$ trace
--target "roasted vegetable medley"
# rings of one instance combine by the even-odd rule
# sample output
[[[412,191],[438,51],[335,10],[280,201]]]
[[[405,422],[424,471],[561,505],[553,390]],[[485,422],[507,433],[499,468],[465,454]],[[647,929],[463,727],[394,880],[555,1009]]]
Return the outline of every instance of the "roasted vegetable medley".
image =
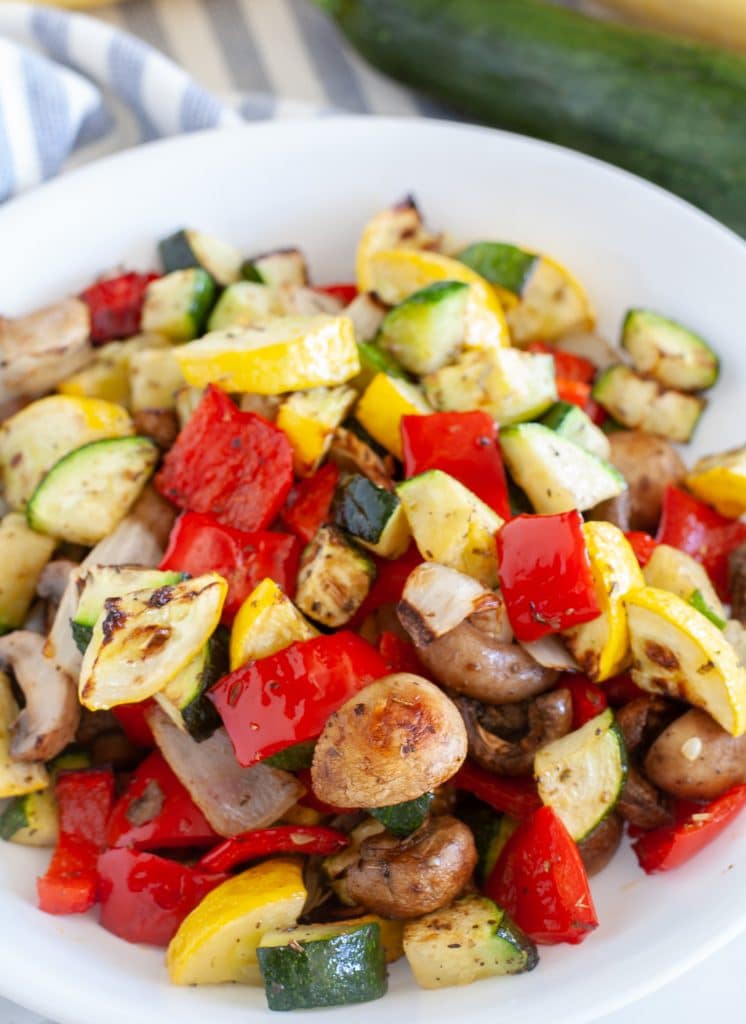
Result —
[[[39,908],[54,915],[96,911],[104,928],[127,941],[165,947],[169,976],[176,985],[234,982],[264,986],[270,1009],[285,1010],[374,1000],[386,992],[387,964],[404,956],[421,987],[437,988],[534,969],[542,943],[580,943],[599,925],[588,879],[608,864],[628,831],[641,868],[649,873],[679,868],[719,835],[746,800],[746,448],[715,454],[689,467],[673,443],[690,439],[720,370],[718,358],[703,337],[657,311],[631,309],[616,348],[594,333],[594,313],[582,285],[555,259],[502,242],[482,241],[458,249],[427,229],[413,200],[374,216],[358,243],[355,284],[312,285],[303,252],[291,247],[249,258],[198,230],[180,230],[159,244],[162,272],[108,275],[74,297],[23,318],[0,320],[0,461],[5,509],[0,536],[0,836],[13,843],[54,849],[38,888]]]

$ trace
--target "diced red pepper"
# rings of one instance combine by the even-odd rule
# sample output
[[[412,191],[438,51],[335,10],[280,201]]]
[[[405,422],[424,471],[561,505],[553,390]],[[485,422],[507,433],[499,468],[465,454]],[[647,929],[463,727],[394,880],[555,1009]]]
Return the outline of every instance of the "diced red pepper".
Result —
[[[350,304],[355,299],[358,294],[358,290],[355,284],[339,283],[322,286],[317,286],[315,290],[331,296],[337,299],[346,306]]]
[[[329,855],[339,852],[349,845],[349,839],[343,832],[324,826],[304,826],[282,825],[265,829],[252,831],[225,840],[202,857],[196,866],[199,870],[225,872],[238,865],[254,859],[280,853],[291,853],[311,855]]]
[[[354,812],[355,808],[343,808],[329,804],[319,799],[314,792],[312,784],[311,768],[298,770],[295,774],[298,779],[306,788],[306,793],[297,802],[302,806],[307,807],[317,811],[323,814],[331,814],[336,815]]]
[[[152,698],[138,703],[117,705],[111,709],[114,716],[119,723],[130,742],[143,748],[153,748],[156,744],[146,717],[147,713],[153,706],[155,702]]]
[[[113,802],[114,780],[110,770],[91,769],[62,772],[56,782],[55,791],[59,812],[59,838],[47,873],[37,880],[39,909],[52,914],[83,913],[95,904],[97,893],[97,858],[105,844],[107,822]]]
[[[228,581],[228,592],[221,617],[224,624],[230,624],[246,598],[264,578],[271,577],[291,598],[294,593],[300,554],[300,544],[296,538],[288,534],[260,530],[251,532],[239,530],[222,524],[209,515],[193,512],[185,512],[176,521],[172,529],[167,549],[160,564],[161,569],[186,571],[194,577],[214,570]]]
[[[154,751],[141,763],[132,776],[125,791],[114,806],[107,826],[107,844],[112,847],[130,847],[140,850],[147,850],[212,845],[221,839],[212,828],[185,788],[174,774],[159,751]]]
[[[286,499],[293,480],[291,446],[284,432],[258,414],[240,411],[225,393],[212,384],[165,458],[162,468],[155,478],[156,486],[162,495],[179,507],[212,516],[221,523],[239,530],[252,531],[266,528],[278,514]]]
[[[591,392],[591,386],[581,381],[567,380],[561,378],[557,378],[557,392],[560,400],[571,403],[578,406],[584,410],[590,398]]]
[[[148,284],[159,277],[159,274],[130,272],[98,281],[81,293],[80,298],[89,308],[91,320],[91,341],[95,344],[101,344],[115,339],[128,338],[138,333],[140,329],[142,309]]]
[[[603,407],[598,404],[592,397],[589,397],[584,406],[584,410],[594,424],[600,427],[605,423],[608,418],[607,414]]]
[[[591,361],[581,356],[571,353],[562,351],[552,345],[539,341],[530,343],[527,347],[528,352],[550,354],[554,357],[556,378],[568,381],[591,383],[596,375],[596,367]]]
[[[648,563],[658,543],[654,538],[644,531],[628,531],[625,535],[633,550],[640,566],[643,567]]]
[[[601,686],[609,705],[613,707],[621,707],[633,700],[646,695],[633,681],[630,673],[624,673],[604,681]]]
[[[655,829],[644,834],[632,844],[641,867],[648,874],[671,870],[684,864],[717,838],[746,805],[746,785],[737,785],[709,804],[692,808],[691,804],[678,810],[676,824]]]
[[[583,517],[577,510],[551,515],[521,515],[504,524],[497,535],[500,582],[510,622],[516,637],[521,641],[528,642],[594,619],[600,614],[587,549],[582,531]]]
[[[580,943],[597,927],[598,922],[585,869],[577,846],[553,810],[545,805],[521,823],[506,844],[485,885],[485,893],[497,902],[534,941],[541,944]]]
[[[281,513],[281,518],[285,525],[306,545],[313,539],[321,526],[329,520],[331,503],[339,481],[339,470],[335,463],[327,463],[311,476],[298,482],[291,490],[285,507]]]
[[[415,544],[411,544],[407,551],[397,560],[388,560],[374,556],[376,571],[375,581],[364,601],[350,624],[354,627],[362,623],[366,617],[384,606],[397,603],[401,598],[406,580],[413,570],[422,563],[423,559]]]
[[[657,541],[677,548],[691,555],[705,567],[722,600],[729,601],[727,560],[731,551],[746,541],[746,522],[727,518],[708,505],[676,487],[670,486],[665,490]]]
[[[451,780],[457,788],[469,792],[496,810],[518,819],[526,818],[542,806],[534,780],[530,777],[506,777],[493,774],[467,760]]]
[[[208,694],[222,718],[240,764],[248,766],[299,742],[319,736],[329,716],[365,685],[388,674],[386,664],[375,649],[360,637],[347,630],[331,635],[325,635],[294,643],[273,655],[248,663],[220,680]]]
[[[109,931],[131,943],[144,943],[166,947],[186,917],[208,893],[229,876],[208,872],[149,853],[137,852],[126,849],[115,849],[103,853],[98,859],[99,888],[101,907],[100,924]]]
[[[481,411],[436,413],[426,416],[403,416],[401,423],[405,473],[406,478],[434,469],[442,470],[461,482],[504,519],[511,517],[506,479],[497,436],[497,425],[491,416]]]
[[[388,671],[392,673],[401,672],[408,672],[421,675],[426,673],[417,655],[414,645],[392,632],[384,631],[380,636],[378,642],[379,653],[387,665]]]
[[[603,712],[608,706],[607,698],[604,691],[599,685],[592,682],[585,676],[574,673],[568,673],[561,676],[556,684],[557,688],[565,688],[570,691],[572,699],[572,730],[580,729],[585,723]]]

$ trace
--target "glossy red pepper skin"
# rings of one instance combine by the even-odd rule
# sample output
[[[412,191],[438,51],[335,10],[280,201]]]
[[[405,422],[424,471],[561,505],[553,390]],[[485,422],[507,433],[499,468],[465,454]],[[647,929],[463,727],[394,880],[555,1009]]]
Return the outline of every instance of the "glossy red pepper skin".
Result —
[[[746,806],[746,785],[740,785],[732,788],[711,803],[693,808],[690,803],[681,808],[674,825],[659,828],[645,833],[632,844],[640,865],[646,873],[650,874],[674,869],[686,863],[721,834],[727,826]]]
[[[313,539],[321,526],[329,521],[331,504],[338,484],[340,475],[338,467],[333,463],[327,463],[311,476],[298,482],[291,490],[285,507],[281,513],[281,520],[300,540],[305,546]]]
[[[600,614],[584,537],[582,531],[583,517],[577,510],[553,515],[521,515],[504,524],[497,535],[500,583],[511,625],[517,638],[522,641],[531,641],[591,620]]]
[[[420,675],[428,675],[417,656],[414,645],[392,632],[385,631],[379,636],[378,649],[380,654],[386,664],[388,671],[392,673],[408,672]]]
[[[401,423],[405,473],[406,478],[434,469],[442,470],[461,482],[504,519],[511,517],[506,479],[498,441],[497,426],[492,417],[481,411],[436,413],[426,416],[403,416]]]
[[[485,893],[499,904],[534,941],[541,944],[580,943],[597,927],[598,922],[585,869],[577,846],[558,817],[550,807],[542,807],[522,822],[506,844],[485,885]]]
[[[530,343],[527,347],[527,351],[534,353],[552,354],[554,360],[556,378],[568,381],[582,382],[588,384],[592,382],[596,374],[596,367],[591,361],[581,356],[571,353],[562,351],[555,347],[546,343],[537,341]]]
[[[523,819],[529,816],[542,806],[534,780],[530,777],[506,777],[493,774],[467,760],[450,781],[456,788],[469,792],[496,810],[518,819]]]
[[[223,874],[207,872],[148,853],[136,852],[126,849],[105,851],[98,859],[99,888],[101,905],[100,922],[104,928],[131,943],[144,943],[164,947],[168,945],[184,919],[208,893],[228,877]]]
[[[726,518],[711,507],[676,487],[670,486],[665,490],[657,541],[677,548],[691,555],[705,567],[722,600],[729,601],[727,560],[730,552],[746,540],[746,522]]]
[[[355,284],[341,283],[336,283],[323,286],[317,286],[315,290],[337,299],[346,306],[354,300],[358,294],[358,290]]]
[[[624,534],[630,544],[641,567],[646,566],[659,543],[652,536],[643,531],[629,531]]]
[[[260,830],[251,831],[223,841],[203,856],[196,866],[197,870],[226,872],[238,865],[254,859],[280,853],[292,853],[310,855],[330,855],[339,852],[349,846],[349,837],[338,830],[323,826],[304,826],[282,825]]]
[[[607,696],[601,686],[592,682],[585,676],[575,673],[562,675],[556,684],[556,688],[565,688],[570,691],[572,700],[572,730],[580,729],[585,723],[603,712],[608,706]]]
[[[248,766],[296,743],[318,737],[330,715],[366,684],[387,674],[386,664],[375,649],[360,637],[348,631],[341,631],[335,634],[296,642],[273,655],[247,664],[220,680],[207,695],[220,714],[241,765]]]
[[[285,502],[293,480],[291,446],[284,432],[258,414],[240,411],[227,395],[211,384],[204,397],[164,459],[163,465],[155,480],[156,487],[164,497],[180,508],[213,516],[218,522],[239,530],[252,531],[264,529],[274,520]]]
[[[113,714],[127,737],[133,745],[148,749],[156,746],[155,741],[146,717],[147,713],[153,706],[155,702],[152,698],[145,701],[124,705],[118,705],[111,709]]]
[[[129,847],[139,850],[148,850],[211,845],[220,841],[220,837],[216,834],[185,788],[174,774],[159,751],[154,751],[138,767],[129,780],[126,790],[114,805],[107,825],[107,845],[111,847]],[[148,816],[148,806],[153,808],[152,816]]]
[[[614,708],[623,706],[633,700],[648,695],[634,683],[629,673],[623,673],[602,682],[600,685],[609,705]]]
[[[582,381],[566,380],[559,377],[556,382],[558,396],[560,400],[576,405],[585,411],[591,395],[591,386]]]
[[[105,279],[94,283],[81,293],[80,298],[88,306],[91,319],[91,340],[94,345],[117,339],[127,338],[137,334],[140,329],[142,309],[148,284],[159,277],[159,274],[130,272],[118,276]]]
[[[422,563],[423,559],[414,542],[403,556],[395,560],[388,560],[374,556],[376,571],[375,581],[364,601],[351,622],[353,628],[361,624],[367,616],[385,606],[398,603],[401,598],[405,583],[412,570]]]
[[[97,897],[97,858],[105,844],[107,822],[113,802],[114,780],[111,771],[99,769],[63,772],[58,778],[55,789],[59,812],[59,837],[48,871],[37,880],[38,903],[41,910],[53,914],[83,913],[93,906]]]
[[[231,623],[246,598],[264,578],[271,577],[291,598],[294,593],[301,548],[297,538],[287,534],[261,530],[248,532],[225,526],[209,515],[193,512],[185,512],[176,521],[170,534],[168,546],[160,564],[161,569],[185,571],[194,577],[214,570],[228,581],[228,593],[223,609],[221,621],[227,625]]]

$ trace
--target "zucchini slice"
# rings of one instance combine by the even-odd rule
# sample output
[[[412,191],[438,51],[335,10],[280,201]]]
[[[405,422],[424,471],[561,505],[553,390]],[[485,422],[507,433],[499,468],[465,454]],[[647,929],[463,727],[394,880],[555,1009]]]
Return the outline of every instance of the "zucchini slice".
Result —
[[[378,345],[397,359],[406,370],[418,375],[436,371],[454,358],[464,340],[466,311],[469,294],[469,284],[457,281],[438,281],[411,295],[388,313],[383,320],[377,340]]]
[[[198,337],[202,334],[215,298],[215,280],[201,267],[181,270],[177,270],[151,282],[148,286],[142,312],[142,327],[144,331],[163,335],[173,342],[185,342]]]
[[[127,436],[134,432],[132,421],[125,409],[118,405],[103,400],[62,395],[51,395],[33,402],[4,422],[0,428],[0,461],[5,491],[5,500],[13,510],[22,510],[38,485],[55,463],[65,455],[81,446],[100,439]]]
[[[537,513],[556,513],[576,509],[583,511],[619,494],[627,487],[625,479],[613,466],[539,423],[525,423],[505,428],[499,433],[502,452],[512,477],[528,496]]]
[[[706,606],[720,619],[726,619],[725,611],[705,568],[688,554],[667,544],[659,544],[655,548],[647,564],[643,569],[645,585],[671,592],[686,601],[690,601],[694,592],[699,592]]]
[[[687,702],[706,711],[731,735],[739,736],[746,732],[746,671],[739,662],[737,653],[720,630],[686,601],[672,593],[647,586],[625,596],[633,657],[632,678],[639,687],[651,693],[663,693]]]
[[[370,809],[370,814],[384,825],[391,834],[398,837],[406,837],[421,827],[428,815],[434,796],[433,792],[427,792],[416,798],[393,805]]]
[[[628,428],[650,432],[677,442],[686,442],[690,439],[706,405],[705,400],[697,396],[666,388],[654,381],[642,377],[626,366],[615,365],[599,374],[593,388],[593,397],[617,422]]]
[[[273,288],[278,288],[284,285],[304,286],[310,283],[306,259],[302,252],[297,248],[289,247],[264,253],[244,261],[241,267],[241,276],[245,281],[260,283]]]
[[[366,597],[375,576],[375,566],[370,557],[347,540],[344,535],[336,526],[327,525],[320,528],[316,536],[305,549],[301,557],[297,583],[296,604],[301,611],[312,619],[326,626],[340,627],[351,619]]]
[[[553,808],[574,840],[580,841],[591,832],[614,808],[625,782],[627,773],[627,758],[623,737],[615,722],[612,709],[607,709],[578,729],[538,749],[534,761],[534,773],[542,802]]]
[[[475,869],[475,882],[480,889],[483,887],[508,840],[518,826],[517,820],[496,811],[491,807],[469,794],[461,793],[455,811],[456,816],[466,824],[472,832],[477,852],[477,865]]]
[[[207,326],[209,331],[221,330],[234,326],[251,326],[272,316],[282,314],[283,307],[274,290],[265,285],[247,281],[241,281],[229,285],[220,296],[209,318]]]
[[[400,425],[403,415],[423,415],[432,411],[430,406],[417,386],[402,378],[390,376],[386,373],[377,373],[362,395],[355,410],[355,418],[374,440],[401,460],[403,455]]]
[[[439,411],[466,411],[481,409],[487,412],[503,426],[536,418],[546,411],[557,399],[554,359],[551,355],[520,352],[516,349],[503,348],[482,352],[465,352],[455,363],[425,377],[423,382],[426,398]]]
[[[309,740],[296,743],[264,759],[264,763],[281,770],[295,772],[310,768],[312,763],[316,744],[316,740]]]
[[[192,268],[202,268],[220,285],[225,286],[239,280],[242,260],[242,254],[231,245],[202,232],[190,229],[183,229],[162,240],[157,247],[165,270],[169,272]]]
[[[29,528],[25,517],[18,513],[10,513],[0,521],[0,634],[21,627],[24,622],[35,595],[37,581],[44,567],[50,559],[56,545],[55,540]]]
[[[423,558],[447,566],[474,578],[487,587],[496,587],[498,582],[498,568],[495,536],[504,521],[465,486],[450,475],[439,470],[432,470],[405,481],[397,486],[397,493],[400,498],[416,544]]]
[[[718,615],[706,601],[701,591],[697,589],[693,591],[688,600],[689,604],[707,618],[718,628],[722,630],[726,627],[727,623],[726,619]]]
[[[371,482],[368,478],[360,474],[356,474],[344,482],[339,488],[335,496],[332,510],[335,523],[349,534],[354,540],[381,557],[393,559],[400,557],[407,550],[411,537],[409,526],[401,501],[396,494]]]
[[[575,443],[597,457],[608,460],[611,453],[611,446],[607,436],[590,418],[585,411],[576,405],[564,401],[556,402],[542,418],[541,422],[562,437]]]
[[[169,586],[139,591],[105,600],[103,609],[94,627],[92,638],[84,656],[79,679],[79,695],[82,705],[92,710],[108,709],[119,704],[139,702],[146,699],[165,687],[203,648],[218,625],[227,590],[226,581],[213,572]]]
[[[19,708],[14,698],[10,679],[4,672],[0,672],[0,799],[22,795],[45,789],[49,783],[49,776],[44,766],[39,763],[14,761],[10,755],[12,731],[19,714]]]
[[[698,461],[686,478],[686,485],[692,492],[704,501],[712,505],[724,515],[736,518],[746,513],[746,446],[740,448],[703,458]]]
[[[45,476],[30,498],[26,512],[31,528],[69,542],[92,546],[110,534],[127,513],[138,497],[154,469],[160,452],[152,439],[137,436],[92,442],[77,449],[60,459]]]
[[[196,740],[201,741],[208,738],[222,722],[214,706],[204,695],[223,675],[227,674],[229,665],[227,632],[219,627],[199,653],[165,685],[162,691],[155,694],[155,699],[178,727],[187,732]]]
[[[351,387],[342,386],[334,388],[318,388],[293,393],[282,403],[275,422],[285,433],[292,447],[294,471],[299,476],[308,476],[316,471],[331,445],[335,429],[342,423],[357,399],[357,392]]]
[[[118,597],[140,590],[148,590],[177,583],[185,578],[186,573],[171,571],[164,571],[129,565],[92,566],[83,570],[78,577],[77,584],[79,596],[77,607],[71,621],[71,628],[76,645],[83,654],[90,641],[94,626],[104,607],[105,599]]]
[[[375,1000],[387,993],[386,963],[379,925],[373,922],[368,923],[314,924],[264,933],[257,950],[257,956],[264,983],[268,1005],[271,1010],[292,1010],[318,1007],[347,1005]]]
[[[459,253],[458,259],[512,298],[512,306],[525,287],[531,272],[539,258],[536,254],[529,252],[509,243],[491,242],[476,242]]]
[[[538,962],[538,953],[535,945],[510,919],[500,907],[487,897],[471,894],[462,897],[450,905],[425,916],[405,923],[403,941],[405,955],[417,982],[422,988],[433,989],[469,984],[480,979],[526,972],[534,969]]]
[[[418,646],[424,646],[453,629],[471,615],[482,610],[494,611],[496,623],[508,628],[504,642],[510,642],[511,634],[507,622],[507,614],[500,595],[482,585],[470,576],[443,565],[432,562],[424,562],[413,570],[407,578],[397,612],[399,619]]]
[[[372,341],[357,341],[361,370],[357,377],[351,382],[358,391],[364,391],[375,377],[380,373],[396,378],[407,380],[407,374],[391,356]]]
[[[306,640],[318,635],[318,631],[310,624],[274,580],[267,578],[260,583],[244,601],[233,623],[230,640],[230,670],[234,671],[249,661],[269,656],[300,640]]]
[[[703,390],[713,386],[717,380],[719,372],[719,360],[715,353],[703,338],[674,321],[650,310],[632,309],[627,313],[622,326],[621,347],[627,352],[634,367],[641,374],[650,376],[664,386],[686,392]]]

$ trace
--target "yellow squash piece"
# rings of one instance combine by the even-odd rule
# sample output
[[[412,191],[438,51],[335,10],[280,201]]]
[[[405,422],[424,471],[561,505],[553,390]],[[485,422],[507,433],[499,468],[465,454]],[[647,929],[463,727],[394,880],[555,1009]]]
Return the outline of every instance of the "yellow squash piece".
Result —
[[[387,305],[396,305],[415,292],[437,281],[460,281],[470,285],[470,294],[466,312],[466,330],[464,342],[466,348],[489,349],[510,345],[510,336],[502,305],[495,291],[487,281],[470,268],[456,260],[434,252],[409,249],[389,249],[374,253],[369,260],[371,279],[369,290],[375,291]]]
[[[703,566],[688,554],[666,544],[657,544],[643,571],[645,585],[672,592],[686,601],[690,600],[695,591],[699,591],[705,605],[719,618],[726,619],[727,615],[707,572]]]
[[[375,923],[379,925],[380,931],[380,939],[387,963],[392,963],[404,956],[403,938],[404,921],[387,919],[374,914],[367,914],[351,919],[338,922],[341,926],[351,926]]]
[[[42,790],[49,785],[49,776],[44,766],[39,763],[19,762],[10,758],[11,731],[20,711],[13,696],[10,680],[4,672],[0,672],[0,798],[12,797]]]
[[[572,331],[591,330],[596,320],[585,289],[566,267],[549,257],[542,255],[536,259],[526,279],[517,303],[507,310],[506,317],[512,340],[517,345],[525,345],[537,340],[553,341]]]
[[[360,372],[360,365],[353,324],[349,318],[342,316],[317,315],[275,318],[262,327],[248,328],[237,327],[211,333],[196,341],[180,346],[175,353],[188,384],[198,387],[213,383],[228,391],[276,394],[344,383]]]
[[[342,422],[357,398],[357,393],[350,387],[341,386],[336,388],[319,388],[290,395],[280,408],[276,420],[277,426],[284,431],[293,449],[293,462],[296,475],[307,476],[315,472],[332,443],[334,431]]]
[[[21,510],[47,472],[60,458],[81,446],[100,439],[122,437],[134,433],[134,427],[126,410],[120,405],[94,398],[52,395],[33,402],[4,422],[0,428],[0,463],[5,489],[5,499],[12,509]]]
[[[20,627],[23,623],[33,600],[38,577],[51,556],[56,544],[55,539],[30,529],[23,514],[11,513],[4,517],[0,523],[0,633]]]
[[[373,290],[373,278],[370,266],[371,257],[379,251],[402,248],[413,249],[421,249],[433,242],[434,238],[424,230],[419,210],[412,199],[408,198],[392,207],[384,210],[372,218],[365,227],[359,242],[356,255],[356,272],[358,289],[362,294]]]
[[[158,348],[146,349],[132,354],[129,364],[129,384],[131,395],[131,406],[134,411],[153,409],[176,409],[176,394],[187,385],[173,348],[167,346]]]
[[[171,981],[176,985],[209,984],[232,982],[261,985],[261,977],[257,961],[256,950],[263,935],[269,931],[294,925],[303,908],[307,894],[303,881],[300,860],[278,857],[255,866],[228,880],[209,893],[181,924],[167,950],[167,965]]]
[[[403,457],[400,427],[402,417],[406,415],[424,415],[433,411],[419,389],[405,380],[392,377],[384,373],[377,373],[361,397],[355,412],[355,417],[371,436],[399,459]]]
[[[232,626],[230,641],[230,666],[231,672],[252,660],[257,660],[278,652],[296,641],[309,639],[318,635],[318,631],[310,624],[273,579],[265,578],[252,592],[242,604]]]
[[[721,630],[688,603],[672,593],[652,587],[645,587],[627,595],[624,602],[627,608],[632,654],[632,677],[637,685],[650,693],[664,693],[683,700],[708,712],[725,730],[736,737],[746,732],[746,670],[740,664],[735,650],[725,638]]]
[[[588,521],[582,528],[590,561],[595,591],[601,614],[595,619],[567,631],[565,637],[568,647],[585,674],[598,683],[624,670],[629,658],[629,635],[626,610],[623,601],[625,595],[644,586],[645,582],[635,554],[623,532],[613,524],[602,521]]]
[[[737,449],[700,459],[686,478],[686,485],[696,496],[715,507],[721,514],[736,518],[746,513],[746,446]]]
[[[142,701],[164,688],[202,649],[218,625],[227,590],[227,582],[214,572],[169,586],[134,592],[119,598],[108,599],[94,627],[92,637],[83,659],[79,680],[80,703],[91,710],[108,709],[116,705]]]

